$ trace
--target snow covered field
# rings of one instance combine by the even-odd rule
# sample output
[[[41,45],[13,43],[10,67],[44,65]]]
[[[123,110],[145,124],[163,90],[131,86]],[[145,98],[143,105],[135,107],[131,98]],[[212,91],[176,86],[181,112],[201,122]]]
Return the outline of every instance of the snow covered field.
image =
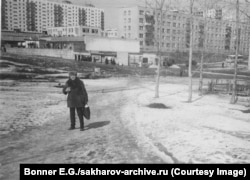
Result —
[[[157,147],[159,155],[166,158],[166,161],[173,163],[250,163],[250,117],[249,108],[246,101],[242,101],[235,105],[229,104],[230,96],[226,95],[206,95],[202,97],[198,96],[198,92],[194,91],[192,103],[187,103],[188,94],[186,85],[178,84],[164,84],[160,86],[160,99],[153,98],[154,94],[154,84],[143,84],[145,88],[137,91],[133,91],[128,92],[128,96],[136,97],[124,108],[123,113],[129,115],[127,119],[131,127],[134,127],[135,137],[140,131],[141,137],[145,141],[152,142],[152,147]],[[161,109],[149,108],[148,105],[154,103],[161,103],[165,105],[167,109]],[[194,90],[198,89],[195,85]]]
[[[246,101],[240,101],[235,105],[229,104],[230,96],[207,94],[202,97],[198,96],[197,88],[194,84],[193,103],[187,103],[187,78],[166,77],[161,80],[159,100],[154,98],[154,81],[136,78],[114,78],[94,80],[84,80],[87,89],[90,97],[90,107],[94,107],[92,113],[92,119],[87,122],[87,126],[95,126],[94,124],[106,124],[86,131],[83,137],[78,131],[72,134],[65,129],[69,126],[68,115],[68,110],[66,106],[66,97],[62,94],[61,89],[55,87],[59,82],[63,84],[66,79],[59,79],[55,82],[36,82],[5,80],[0,81],[0,137],[4,139],[1,151],[5,169],[9,168],[12,162],[23,162],[24,158],[32,162],[54,162],[87,163],[127,163],[144,162],[151,163],[156,155],[163,163],[250,163],[250,116]],[[160,103],[165,105],[165,109],[150,108],[149,104]],[[138,148],[144,150],[143,161],[139,155],[141,150],[137,152]],[[34,147],[34,143],[43,137],[47,137]],[[59,143],[55,140],[59,138],[65,138]],[[81,145],[83,138],[88,145]],[[23,132],[27,134],[31,133],[22,137]],[[57,149],[61,152],[53,153]],[[43,129],[35,129],[40,126]],[[198,80],[194,80],[196,85]],[[150,154],[150,159],[146,157]],[[120,131],[121,127],[125,128]]]

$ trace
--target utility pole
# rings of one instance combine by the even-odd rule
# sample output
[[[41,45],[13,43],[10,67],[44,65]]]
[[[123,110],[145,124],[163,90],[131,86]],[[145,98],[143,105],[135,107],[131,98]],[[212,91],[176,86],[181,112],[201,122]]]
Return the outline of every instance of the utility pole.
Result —
[[[189,91],[188,102],[191,102],[192,100],[192,63],[193,47],[193,6],[194,0],[190,0],[190,36],[189,51],[189,68],[188,72],[189,76]]]
[[[233,104],[235,104],[237,100],[236,97],[237,93],[236,95],[237,81],[237,65],[238,59],[239,43],[239,0],[237,0],[236,5],[236,54],[234,64],[234,73],[233,86],[233,90],[230,103]]]

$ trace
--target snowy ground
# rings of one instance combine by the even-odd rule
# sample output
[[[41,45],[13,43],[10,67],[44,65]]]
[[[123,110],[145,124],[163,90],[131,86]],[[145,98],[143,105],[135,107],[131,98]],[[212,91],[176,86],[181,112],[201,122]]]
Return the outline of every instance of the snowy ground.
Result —
[[[127,119],[132,127],[136,125],[135,131],[135,137],[139,131],[143,140],[152,142],[152,146],[157,147],[161,156],[166,158],[167,162],[178,163],[250,163],[250,117],[249,108],[246,107],[248,103],[246,98],[241,100],[235,105],[229,104],[230,96],[226,95],[206,95],[202,97],[199,96],[196,90],[193,95],[193,103],[186,103],[188,97],[187,86],[180,84],[175,84],[172,79],[172,84],[164,84],[160,86],[160,99],[153,98],[154,94],[154,88],[153,84],[142,84],[148,88],[128,92],[128,96],[137,97],[130,102],[122,113],[131,115]],[[163,103],[168,109],[152,109],[147,106],[153,103]],[[198,89],[195,85],[193,89]]]
[[[61,79],[56,82],[27,82],[7,80],[1,80],[0,87],[0,138],[1,142],[0,153],[0,170],[0,179],[16,179],[20,163],[250,163],[250,118],[248,102],[242,99],[235,105],[229,104],[230,97],[226,95],[216,95],[208,94],[202,97],[197,96],[196,85],[194,85],[193,103],[187,103],[187,78],[180,78],[168,77],[161,80],[159,100],[154,98],[154,84],[152,80],[133,78],[116,78],[93,80],[83,80],[89,93],[92,116],[90,121],[85,121],[86,130],[81,134],[79,130],[71,131],[66,130],[69,126],[69,114],[66,105],[66,97],[62,93],[60,88],[53,87],[59,82],[63,84],[66,79]],[[167,109],[157,109],[147,107],[153,103],[163,103]],[[198,84],[196,79],[193,84]]]

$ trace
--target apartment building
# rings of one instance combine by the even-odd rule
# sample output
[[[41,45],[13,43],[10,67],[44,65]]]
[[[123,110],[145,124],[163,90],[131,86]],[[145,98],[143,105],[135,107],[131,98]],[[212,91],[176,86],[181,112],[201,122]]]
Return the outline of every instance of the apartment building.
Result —
[[[222,9],[210,9],[206,12],[206,16],[211,18],[220,19],[221,21],[223,14],[223,13]]]
[[[160,11],[153,12],[153,10],[144,7],[136,6],[137,7],[121,8],[119,12],[119,35],[124,38],[129,39],[136,39],[140,41],[141,52],[156,52],[157,50],[159,39],[161,39],[161,47],[164,52],[188,51],[190,39],[190,16],[186,13],[175,11],[167,11],[163,13],[163,22],[160,21]],[[235,22],[211,18],[206,18],[206,22],[203,17],[197,16],[193,16],[193,42],[194,50],[198,52],[204,45],[209,52],[224,53],[232,53],[235,51],[236,39],[236,31]],[[240,23],[240,42],[239,40],[240,53],[244,54],[248,53],[250,33],[250,25],[245,23]]]
[[[71,4],[54,2],[46,0],[2,0],[1,3],[2,26],[2,30],[9,30],[11,31],[16,30],[24,32],[40,32],[47,31],[47,28],[52,27],[84,26],[95,27],[103,29],[104,31],[104,10],[98,8]]]

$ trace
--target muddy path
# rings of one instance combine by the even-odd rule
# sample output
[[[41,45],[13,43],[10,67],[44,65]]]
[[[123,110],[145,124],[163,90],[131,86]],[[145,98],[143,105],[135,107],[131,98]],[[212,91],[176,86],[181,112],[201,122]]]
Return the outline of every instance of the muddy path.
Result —
[[[60,113],[56,113],[49,122],[39,127],[30,127],[21,132],[13,132],[9,134],[1,136],[0,160],[1,164],[0,168],[1,170],[1,179],[19,179],[19,164],[22,163],[104,163],[164,163],[161,159],[153,154],[150,150],[140,146],[137,139],[126,125],[126,121],[121,116],[122,107],[128,102],[126,98],[133,98],[126,95],[126,90],[118,91],[102,93],[89,93],[91,112],[91,120],[85,120],[85,131],[79,131],[79,123],[77,118],[76,121],[76,129],[72,131],[66,130],[69,126],[69,113],[64,102],[60,102],[57,106],[65,106],[65,110]],[[122,86],[134,87],[135,83],[127,81],[127,84],[119,84]]]

